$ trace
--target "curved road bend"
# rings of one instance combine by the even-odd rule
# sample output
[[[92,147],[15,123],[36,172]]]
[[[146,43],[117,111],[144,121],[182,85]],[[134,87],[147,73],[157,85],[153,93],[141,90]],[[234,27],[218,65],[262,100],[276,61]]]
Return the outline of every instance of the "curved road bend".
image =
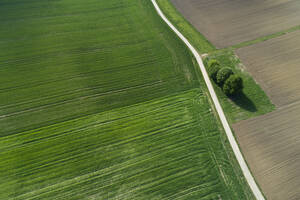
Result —
[[[237,143],[234,137],[230,127],[218,99],[206,70],[204,66],[201,58],[197,51],[195,49],[189,42],[172,24],[165,16],[160,9],[158,5],[155,0],[151,0],[158,14],[187,46],[190,49],[197,61],[204,78],[205,82],[207,86],[211,97],[225,131],[231,146],[238,162],[247,181],[251,189],[257,200],[265,200],[265,199],[262,193],[256,183],[245,161]]]

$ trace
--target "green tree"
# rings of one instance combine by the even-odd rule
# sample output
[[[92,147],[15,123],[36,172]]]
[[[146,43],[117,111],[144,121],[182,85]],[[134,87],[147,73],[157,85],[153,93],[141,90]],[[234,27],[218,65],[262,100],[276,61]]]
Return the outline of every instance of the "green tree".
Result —
[[[225,82],[230,76],[234,74],[231,68],[227,67],[224,67],[220,69],[217,74],[216,79],[218,85],[222,87]]]
[[[232,96],[237,94],[241,92],[243,88],[243,81],[241,77],[237,75],[231,75],[225,82],[223,86],[223,89],[224,93],[228,96]]]
[[[208,68],[210,68],[216,66],[220,66],[220,64],[217,60],[213,59],[212,59],[208,61]]]
[[[211,60],[209,60],[207,66],[208,64],[208,73],[211,78],[216,82],[217,78],[217,74],[221,68],[220,64],[217,60],[213,59]]]

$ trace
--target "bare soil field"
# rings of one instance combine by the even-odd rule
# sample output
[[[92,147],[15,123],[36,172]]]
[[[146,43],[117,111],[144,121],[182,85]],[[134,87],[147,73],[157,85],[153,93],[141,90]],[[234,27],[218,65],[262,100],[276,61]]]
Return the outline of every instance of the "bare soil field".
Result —
[[[276,106],[279,107],[293,103],[300,100],[300,86],[299,82],[300,72],[300,30],[292,33],[254,45],[239,49],[236,52],[246,67],[248,72],[250,72],[254,78],[266,92]]]
[[[299,25],[300,17],[299,13],[300,11],[300,0],[276,0],[268,1],[254,0],[250,1],[232,0],[222,0],[218,1],[212,0],[170,0],[175,6],[193,26],[197,28],[202,34],[218,48],[222,48],[271,34]]]
[[[242,150],[251,170],[264,193],[269,200],[300,200],[300,130],[300,125],[299,121],[300,115],[300,102],[297,103],[280,109],[276,111],[259,117],[237,123],[233,127]]]
[[[299,82],[300,68],[300,30],[274,39],[237,50],[237,53],[247,69],[259,83],[267,93],[278,109],[274,112],[253,119],[242,121],[233,125],[237,137],[243,152],[255,177],[268,199],[273,200],[300,200],[300,125],[299,121],[300,115],[300,86]]]

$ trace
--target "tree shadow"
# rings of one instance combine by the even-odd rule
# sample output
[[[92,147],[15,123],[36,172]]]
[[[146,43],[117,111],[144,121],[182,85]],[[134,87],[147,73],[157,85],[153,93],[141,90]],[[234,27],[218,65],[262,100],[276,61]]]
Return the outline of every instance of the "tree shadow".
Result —
[[[242,108],[251,112],[256,112],[257,110],[257,109],[254,103],[242,92],[234,96],[230,97],[229,98],[238,106]]]

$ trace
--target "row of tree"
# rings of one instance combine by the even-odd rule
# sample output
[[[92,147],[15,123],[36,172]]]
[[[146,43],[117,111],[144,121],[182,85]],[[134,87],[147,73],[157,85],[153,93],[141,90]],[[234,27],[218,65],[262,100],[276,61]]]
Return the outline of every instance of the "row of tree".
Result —
[[[233,72],[231,68],[221,66],[219,62],[216,60],[212,59],[208,61],[208,71],[209,75],[214,82],[220,87],[221,87],[224,93],[228,96],[233,96],[239,94],[243,89],[243,81],[241,77]]]

